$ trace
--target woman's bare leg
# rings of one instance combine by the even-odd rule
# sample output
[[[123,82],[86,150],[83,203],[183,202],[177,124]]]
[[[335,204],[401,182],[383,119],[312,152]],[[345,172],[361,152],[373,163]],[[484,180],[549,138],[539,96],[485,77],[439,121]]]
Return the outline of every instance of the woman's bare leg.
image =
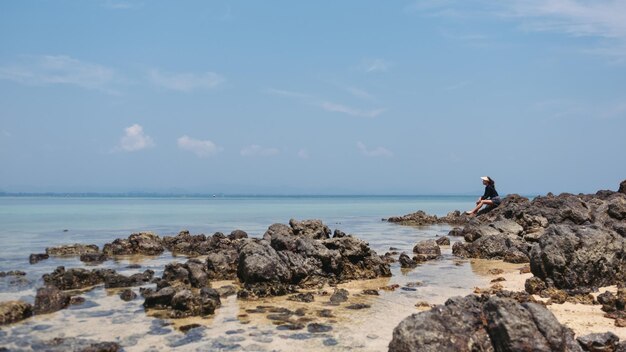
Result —
[[[481,200],[473,210],[469,212],[466,213],[469,215],[473,215],[477,213],[481,208],[484,205],[493,205],[493,201],[489,200]]]

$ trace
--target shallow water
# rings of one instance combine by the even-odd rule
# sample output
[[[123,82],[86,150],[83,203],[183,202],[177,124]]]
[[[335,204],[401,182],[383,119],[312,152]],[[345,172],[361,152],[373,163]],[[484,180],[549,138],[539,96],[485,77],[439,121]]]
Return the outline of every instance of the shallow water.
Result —
[[[309,351],[354,349],[372,351],[385,350],[395,326],[405,317],[421,310],[414,305],[421,301],[439,305],[451,296],[468,294],[477,286],[487,286],[486,268],[495,264],[463,260],[452,257],[450,247],[443,247],[443,259],[423,264],[412,270],[404,270],[392,263],[392,277],[348,283],[340,286],[350,290],[349,300],[336,307],[328,304],[333,287],[314,292],[315,303],[288,302],[284,297],[242,302],[233,296],[222,300],[222,305],[213,317],[178,320],[162,320],[143,310],[141,297],[129,302],[122,301],[117,294],[120,290],[108,290],[100,286],[81,293],[87,302],[55,313],[35,317],[0,329],[0,345],[17,350],[29,350],[32,343],[59,337],[78,337],[102,341],[117,341],[128,351],[203,350]],[[16,283],[14,277],[0,278],[0,301],[20,299],[33,303],[36,288],[42,286],[41,276],[62,264],[67,268],[86,266],[76,258],[51,258],[33,265],[28,265],[28,254],[45,252],[45,247],[76,242],[102,245],[119,237],[126,237],[132,232],[148,230],[163,235],[173,235],[183,228],[194,233],[228,232],[240,228],[253,237],[260,237],[269,225],[276,222],[286,223],[291,219],[321,218],[333,230],[337,228],[366,240],[381,255],[393,247],[410,253],[416,241],[444,235],[451,229],[447,226],[407,227],[382,222],[381,218],[422,210],[444,216],[449,210],[470,208],[475,197],[269,197],[185,198],[0,198],[0,271],[21,270],[28,272],[23,281]],[[184,262],[188,258],[165,253],[157,257],[128,257],[106,262],[98,267],[113,268],[126,275],[151,269],[160,277],[164,265],[172,261]],[[261,313],[256,313],[258,307],[284,307],[293,311],[303,308],[290,319],[303,325],[301,330],[288,330],[267,318],[270,308],[263,308]],[[394,291],[379,290],[380,296],[362,295],[362,289],[375,289],[393,284],[401,285]],[[183,334],[177,327],[196,322],[202,326]],[[346,309],[353,303],[366,303],[370,308],[356,310]],[[320,317],[318,311],[329,308],[333,317]],[[309,331],[310,323],[323,324],[322,328]],[[128,264],[141,264],[139,269],[127,269]],[[212,285],[216,288],[228,282],[217,282]]]

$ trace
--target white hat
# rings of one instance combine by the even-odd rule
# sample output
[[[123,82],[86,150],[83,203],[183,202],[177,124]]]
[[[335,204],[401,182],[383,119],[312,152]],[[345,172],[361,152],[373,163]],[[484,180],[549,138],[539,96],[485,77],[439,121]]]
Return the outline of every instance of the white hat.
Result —
[[[479,177],[484,181],[490,182],[491,181],[489,177],[487,176],[481,176],[483,177]]]

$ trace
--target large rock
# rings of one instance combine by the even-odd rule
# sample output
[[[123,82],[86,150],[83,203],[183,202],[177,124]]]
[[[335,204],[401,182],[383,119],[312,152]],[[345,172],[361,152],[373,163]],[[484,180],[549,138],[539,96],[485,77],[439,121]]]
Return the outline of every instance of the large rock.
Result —
[[[298,288],[309,288],[318,287],[326,283],[334,284],[355,279],[369,279],[381,276],[390,276],[389,266],[372,250],[366,242],[352,236],[328,238],[330,230],[319,221],[310,220],[299,222],[292,220],[291,227],[279,224],[272,225],[265,234],[263,240],[253,239],[244,239],[239,251],[237,270],[237,276],[244,286],[244,290],[240,293],[240,297],[278,295],[294,292]]]
[[[10,324],[15,322],[20,321],[29,317],[33,315],[33,308],[31,304],[21,301],[7,301],[5,302],[0,302],[0,325]]]
[[[208,277],[215,280],[235,280],[237,277],[237,270],[239,254],[237,249],[233,248],[234,249],[228,249],[212,252],[207,255],[206,264],[206,269]]]
[[[414,260],[420,262],[430,260],[437,259],[441,257],[441,251],[439,246],[435,240],[429,239],[431,240],[424,240],[419,242],[414,246],[413,251],[415,253]]]
[[[183,318],[191,316],[204,316],[214,314],[215,309],[221,305],[219,292],[211,288],[205,287],[199,290],[192,290],[181,286],[177,288],[171,287],[165,287],[155,292],[148,292],[144,294],[145,299],[144,303],[144,307],[158,310],[165,310],[168,318]]]
[[[626,246],[624,238],[612,231],[594,226],[579,226],[555,225],[548,228],[546,233],[532,249],[530,253],[531,265],[531,270],[534,275],[560,289],[594,288],[622,283],[626,280]]]
[[[625,180],[621,182],[619,186],[618,192],[624,194],[626,194],[626,180]]]
[[[542,306],[534,303],[519,303],[513,299],[494,297],[480,297],[471,295],[463,298],[459,297],[451,298],[443,305],[422,313],[414,314],[404,320],[394,329],[393,338],[389,345],[389,351],[526,351],[583,351],[574,339],[573,332],[558,322],[552,313]]]
[[[46,248],[46,254],[54,256],[79,256],[83,254],[94,253],[98,253],[100,248],[96,245],[90,244],[80,244],[75,244],[65,245],[54,247],[50,247]]]
[[[409,214],[402,216],[391,217],[386,220],[389,222],[398,223],[403,225],[420,226],[430,225],[437,224],[439,221],[437,217],[438,216],[426,214],[424,211],[420,210],[419,211]]]
[[[66,293],[53,286],[47,286],[38,289],[35,300],[34,311],[35,314],[43,314],[50,313],[66,308],[70,303],[71,296]]]
[[[127,276],[115,273],[111,273],[104,276],[104,280],[105,288],[119,288],[137,286],[148,284],[152,279],[155,272],[149,269],[143,272]]]
[[[160,287],[164,285],[169,286],[186,286],[196,288],[201,288],[209,286],[209,279],[205,264],[198,259],[191,259],[184,263],[171,263],[166,265],[163,274],[162,278],[158,285]]]
[[[62,290],[80,289],[104,283],[105,276],[115,274],[115,271],[111,269],[103,269],[89,270],[81,268],[74,268],[66,270],[64,266],[58,266],[53,273],[43,275],[43,281],[48,285],[54,286]]]
[[[147,255],[160,255],[164,250],[161,238],[157,235],[150,232],[141,232],[132,234],[126,239],[117,239],[110,243],[104,244],[103,252],[108,255],[132,255],[136,254]]]

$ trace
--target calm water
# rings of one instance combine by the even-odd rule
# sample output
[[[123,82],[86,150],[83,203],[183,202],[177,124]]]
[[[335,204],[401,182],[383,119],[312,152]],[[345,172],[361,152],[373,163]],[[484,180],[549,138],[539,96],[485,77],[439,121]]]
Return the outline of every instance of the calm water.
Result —
[[[314,311],[325,307],[327,299],[316,297],[316,302],[310,304],[289,302],[281,298],[252,302],[237,301],[234,297],[227,298],[214,317],[199,320],[203,327],[186,336],[162,320],[149,317],[143,310],[141,297],[128,303],[120,300],[115,290],[106,290],[100,287],[83,293],[86,304],[51,314],[35,317],[0,330],[0,343],[16,350],[29,350],[30,342],[62,336],[121,342],[127,351],[169,350],[175,347],[179,350],[291,350],[295,347],[304,350],[382,350],[389,342],[393,328],[404,317],[416,311],[415,302],[443,303],[448,296],[470,293],[475,286],[488,282],[480,263],[460,260],[453,257],[449,248],[443,248],[444,258],[407,271],[394,264],[392,268],[393,278],[344,285],[352,294],[351,302],[365,301],[372,308],[359,311],[336,308],[333,319],[315,317]],[[103,244],[138,231],[152,231],[162,235],[174,235],[184,228],[196,233],[230,232],[240,228],[253,237],[260,237],[271,223],[288,223],[289,219],[321,219],[331,228],[354,234],[370,243],[371,247],[381,255],[393,247],[409,252],[417,241],[447,234],[449,226],[407,227],[382,222],[382,218],[409,213],[420,209],[432,214],[443,215],[454,209],[470,209],[476,197],[465,197],[228,197],[206,198],[86,198],[0,197],[0,271],[22,270],[28,273],[24,281],[16,283],[13,278],[0,278],[0,301],[19,299],[33,302],[36,288],[42,285],[41,275],[53,271],[56,266],[63,265],[67,268],[85,266],[76,259],[53,258],[33,265],[28,264],[29,253],[42,253],[49,246],[71,243]],[[316,321],[333,325],[333,331],[321,334],[309,334],[306,330],[293,332],[277,330],[270,320],[260,317],[237,318],[247,309],[260,304],[271,304],[308,309]],[[130,258],[106,262],[99,267],[113,268],[126,275],[151,268],[160,276],[165,263],[188,259],[165,253],[157,258]],[[423,285],[412,290],[382,291],[380,296],[361,296],[359,291],[397,283],[402,286],[419,280]],[[142,269],[126,269],[130,262],[141,264]]]

